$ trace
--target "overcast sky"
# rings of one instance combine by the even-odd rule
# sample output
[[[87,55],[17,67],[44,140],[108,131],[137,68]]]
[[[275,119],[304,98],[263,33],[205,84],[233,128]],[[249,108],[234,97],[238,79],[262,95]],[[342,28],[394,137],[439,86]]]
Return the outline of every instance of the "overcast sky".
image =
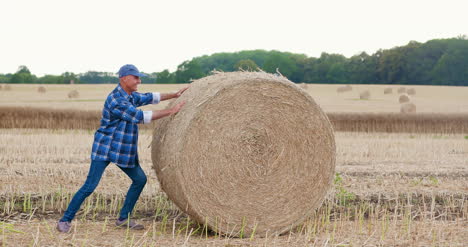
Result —
[[[468,0],[425,1],[419,0],[345,0],[299,1],[293,0],[273,1],[238,0],[234,1],[212,0],[181,1],[134,0],[130,1],[112,0],[17,0],[13,1],[1,0],[0,5],[0,73],[15,73],[19,65],[26,65],[32,73],[41,76],[45,74],[60,74],[66,71],[80,73],[92,70],[114,72],[123,64],[132,63],[145,72],[157,72],[166,69],[174,71],[179,64],[194,57],[216,53],[258,49],[287,51],[317,57],[323,52],[343,54],[348,57],[365,51],[371,54],[381,48],[386,49],[407,44],[411,40],[422,42],[432,39],[454,37],[468,33]]]

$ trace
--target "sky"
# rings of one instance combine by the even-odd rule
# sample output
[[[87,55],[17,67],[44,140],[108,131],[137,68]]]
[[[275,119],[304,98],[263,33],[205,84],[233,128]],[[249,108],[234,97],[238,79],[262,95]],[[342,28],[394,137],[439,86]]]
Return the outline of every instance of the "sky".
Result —
[[[309,1],[289,0],[278,1],[272,0],[238,0],[234,1],[218,0],[199,0],[195,1],[181,0],[134,0],[130,1],[112,0],[18,0],[12,1],[0,0],[0,73],[15,73],[20,65],[26,65],[33,74],[40,76],[47,74],[59,75],[64,72],[83,73],[91,70],[96,71],[115,72],[124,64],[133,63],[142,71],[149,73],[169,69],[172,73],[179,64],[194,57],[216,53],[258,49],[283,51],[305,54],[310,57],[319,57],[322,52],[337,53],[350,57],[363,51],[371,54],[379,50],[405,45],[411,41],[425,42],[432,39],[451,38],[468,34],[468,0],[425,1],[417,0],[335,0]]]

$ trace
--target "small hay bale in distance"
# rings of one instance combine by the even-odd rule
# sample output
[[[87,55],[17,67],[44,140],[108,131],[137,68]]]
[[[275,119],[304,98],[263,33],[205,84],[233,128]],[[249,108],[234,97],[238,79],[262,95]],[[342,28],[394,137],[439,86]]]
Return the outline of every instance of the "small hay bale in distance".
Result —
[[[400,95],[399,98],[399,103],[406,103],[410,101],[410,99],[408,95],[404,94],[402,95]]]
[[[352,87],[349,85],[345,85],[347,86],[342,86],[337,88],[337,92],[340,93],[345,92],[352,91]]]
[[[68,93],[68,98],[72,99],[73,98],[78,98],[79,96],[79,92],[77,90],[73,90]]]
[[[397,93],[402,94],[402,93],[406,93],[406,88],[402,87],[400,87],[397,89]]]
[[[367,90],[366,90],[360,93],[360,99],[362,100],[366,100],[370,99],[370,92]]]
[[[43,86],[39,86],[37,90],[39,93],[45,93],[46,92],[46,88]]]
[[[407,90],[407,94],[410,95],[415,95],[416,94],[416,90],[413,88],[411,88]]]
[[[392,94],[393,92],[392,88],[385,88],[384,90],[384,94]]]
[[[401,106],[400,111],[402,113],[416,113],[416,108],[415,104],[411,103],[406,103]]]
[[[333,180],[335,167],[335,144],[332,126],[326,115],[309,95],[284,77],[261,72],[230,72],[216,74],[196,80],[186,92],[167,106],[171,107],[182,101],[188,102],[176,116],[160,119],[154,130],[152,144],[152,162],[162,189],[177,206],[201,224],[206,223],[212,230],[230,235],[249,236],[253,233],[258,236],[275,235],[285,232],[304,221],[322,202]]]

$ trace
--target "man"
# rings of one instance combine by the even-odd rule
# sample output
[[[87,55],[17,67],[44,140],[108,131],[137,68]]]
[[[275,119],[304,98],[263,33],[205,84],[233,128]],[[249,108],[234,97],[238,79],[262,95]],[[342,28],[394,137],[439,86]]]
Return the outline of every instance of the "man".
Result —
[[[99,128],[95,134],[92,149],[90,169],[86,180],[84,184],[74,196],[63,216],[56,225],[59,232],[69,232],[71,228],[71,222],[85,199],[95,190],[102,176],[105,169],[111,161],[114,163],[125,173],[131,178],[132,183],[127,193],[119,218],[116,222],[116,226],[127,227],[133,229],[140,230],[145,227],[137,223],[129,217],[145,185],[147,180],[146,176],[139,163],[137,150],[138,130],[137,124],[145,123],[177,113],[186,102],[181,102],[172,108],[164,110],[152,111],[143,111],[136,108],[148,104],[156,104],[161,101],[179,97],[188,87],[182,89],[175,93],[145,93],[143,94],[136,92],[141,81],[140,77],[147,76],[141,72],[133,65],[128,64],[121,67],[119,71],[119,85],[110,93],[105,101]]]

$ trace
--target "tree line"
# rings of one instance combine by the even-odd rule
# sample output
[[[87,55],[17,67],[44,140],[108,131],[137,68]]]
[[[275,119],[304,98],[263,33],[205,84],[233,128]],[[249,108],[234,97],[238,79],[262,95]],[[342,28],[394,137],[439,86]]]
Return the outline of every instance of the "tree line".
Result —
[[[342,84],[346,83],[361,84],[393,84],[438,85],[468,85],[468,38],[464,35],[456,38],[431,40],[424,43],[412,41],[406,45],[378,51],[371,55],[364,52],[348,58],[339,54],[322,53],[319,57],[309,57],[305,55],[279,51],[253,50],[230,53],[219,53],[197,57],[179,64],[175,72],[166,71],[148,73],[149,77],[142,78],[143,83],[187,83],[191,81],[208,75],[214,70],[229,72],[239,70],[252,71],[261,70],[272,73],[279,72],[294,82]],[[24,66],[20,66],[17,72],[13,74],[0,74],[0,83],[68,83],[72,80],[76,83],[117,83],[118,79],[114,73],[91,71],[80,74],[66,72],[61,75],[48,75],[41,77],[36,77]]]

